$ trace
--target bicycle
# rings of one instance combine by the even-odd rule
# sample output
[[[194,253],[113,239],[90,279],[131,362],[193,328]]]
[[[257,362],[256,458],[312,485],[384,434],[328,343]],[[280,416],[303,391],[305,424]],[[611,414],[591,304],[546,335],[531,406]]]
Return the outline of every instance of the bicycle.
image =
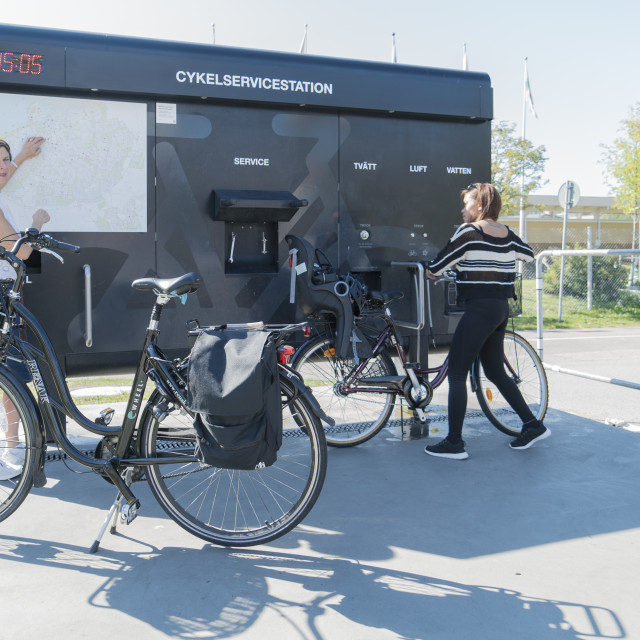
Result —
[[[16,242],[11,252],[0,246],[0,259],[8,260],[17,272],[15,283],[5,281],[0,298],[0,409],[3,419],[11,402],[16,413],[9,417],[24,457],[18,474],[14,478],[0,482],[0,522],[11,515],[22,503],[33,486],[42,487],[45,483],[46,426],[68,458],[96,472],[115,486],[118,493],[90,550],[95,553],[110,522],[114,534],[118,517],[129,525],[139,512],[140,504],[132,490],[132,484],[145,478],[165,513],[186,531],[202,539],[224,546],[247,546],[267,543],[287,533],[303,520],[318,498],[325,478],[327,459],[326,441],[320,418],[328,420],[299,375],[284,364],[291,347],[280,347],[279,370],[284,425],[282,443],[275,465],[250,471],[220,469],[199,462],[194,454],[196,443],[193,413],[187,408],[187,369],[189,357],[168,359],[157,344],[161,313],[169,300],[182,299],[195,292],[202,281],[197,273],[188,273],[173,279],[146,278],[134,281],[132,287],[143,292],[154,292],[156,296],[121,426],[110,426],[113,410],[104,410],[95,421],[87,419],[74,404],[48,335],[33,314],[20,301],[19,290],[24,280],[25,264],[15,255],[25,242],[34,249],[55,254],[54,250],[78,252],[79,248],[29,228]],[[86,430],[102,437],[93,457],[75,447],[64,431],[63,414]],[[18,350],[28,367],[36,394],[4,364],[8,349]],[[303,325],[269,325],[252,323],[221,326],[217,328],[270,331],[279,342]],[[143,396],[149,379],[156,386],[143,406]],[[204,328],[192,320],[188,335],[195,336]],[[50,381],[41,374],[42,362],[47,367]],[[17,321],[26,329],[28,337],[21,337]]]
[[[428,418],[424,411],[433,398],[433,391],[446,380],[448,369],[448,356],[440,366],[426,367],[408,361],[396,328],[390,307],[393,301],[403,298],[403,292],[397,290],[384,292],[370,291],[354,320],[372,347],[371,355],[362,359],[354,355],[341,356],[337,336],[339,324],[325,319],[323,309],[315,310],[316,317],[324,320],[310,324],[317,331],[296,350],[291,366],[314,388],[314,393],[324,412],[335,420],[336,425],[325,428],[328,446],[344,447],[358,445],[372,438],[385,427],[392,415],[397,398],[402,398],[423,424]],[[508,330],[505,334],[505,365],[537,419],[542,420],[548,407],[548,385],[543,365],[534,348],[520,335]],[[503,433],[515,437],[521,433],[521,421],[499,392],[485,376],[477,357],[470,372],[471,389],[476,396],[483,412],[492,424]],[[311,271],[316,256],[307,241],[288,235],[290,246],[298,252],[297,258]],[[310,312],[314,288],[321,286],[313,283],[327,279],[311,273],[308,278],[297,279],[301,287],[309,290],[303,294],[306,311]],[[389,352],[394,349],[402,368],[400,376]],[[424,266],[420,263],[409,263],[419,271],[419,277],[424,280]],[[326,261],[323,256],[319,259],[320,271],[327,271]],[[427,295],[429,324],[432,330],[430,295]],[[425,303],[418,298],[418,308]]]

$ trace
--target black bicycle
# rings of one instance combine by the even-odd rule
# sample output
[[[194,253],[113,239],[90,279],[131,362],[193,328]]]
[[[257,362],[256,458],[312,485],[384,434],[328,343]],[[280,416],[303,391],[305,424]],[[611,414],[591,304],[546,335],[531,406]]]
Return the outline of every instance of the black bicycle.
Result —
[[[346,280],[337,277],[322,253],[318,254],[307,242],[294,236],[287,236],[288,243],[296,253],[297,265],[305,265],[296,276],[297,302],[304,312],[317,318],[309,323],[309,337],[296,351],[291,365],[311,387],[324,412],[335,420],[335,424],[326,428],[327,444],[338,447],[353,446],[367,441],[383,429],[393,415],[396,399],[402,399],[422,423],[428,420],[425,410],[432,400],[434,390],[446,380],[448,371],[448,355],[438,367],[423,367],[417,362],[408,362],[390,307],[393,301],[403,298],[403,291],[372,291],[363,293],[352,318],[345,320],[354,305]],[[543,365],[534,348],[520,335],[512,331],[506,331],[504,341],[505,369],[515,382],[537,420],[543,420],[548,404],[548,384]],[[485,374],[477,357],[470,372],[470,383],[482,411],[493,425],[505,434],[516,437],[521,433],[522,421]],[[354,348],[357,340],[369,342],[370,353],[360,357]],[[418,281],[424,284],[424,265],[417,263],[400,263],[396,266],[411,266],[419,271]],[[427,303],[429,323],[433,331],[429,290],[431,283],[427,280]],[[418,313],[424,312],[424,302],[421,294],[417,298]],[[396,355],[402,370],[399,375],[391,354]],[[350,325],[358,328],[359,335],[351,335]],[[339,320],[327,318],[327,309]]]
[[[46,426],[68,458],[88,467],[116,486],[118,494],[90,550],[95,553],[110,521],[114,532],[118,516],[128,524],[136,517],[140,504],[132,490],[132,484],[145,478],[164,511],[183,528],[202,539],[225,546],[246,546],[266,543],[284,535],[303,520],[319,496],[325,477],[327,458],[326,441],[320,418],[324,415],[302,378],[283,363],[279,364],[283,419],[283,439],[275,465],[249,471],[222,469],[199,462],[195,455],[196,439],[193,414],[188,410],[186,397],[188,356],[180,359],[168,359],[157,344],[162,309],[170,300],[196,292],[201,281],[197,273],[189,273],[174,279],[145,278],[132,283],[136,290],[154,292],[156,296],[122,425],[110,426],[113,410],[103,412],[95,422],[85,417],[74,404],[48,335],[33,314],[20,301],[19,292],[25,276],[25,264],[15,256],[23,244],[57,255],[53,250],[77,252],[79,248],[29,228],[16,242],[11,252],[0,246],[0,258],[9,262],[17,272],[16,281],[4,281],[0,298],[0,425],[4,434],[0,454],[11,454],[16,476],[0,481],[0,522],[11,515],[22,504],[32,487],[45,485]],[[102,437],[94,456],[81,452],[67,437],[62,419],[65,415],[83,428]],[[224,325],[220,328],[270,331],[279,341],[302,325],[268,325],[255,323],[239,325]],[[7,356],[19,354],[27,365],[36,395],[6,364]],[[147,402],[143,401],[148,379],[156,385]],[[42,365],[48,368],[49,376],[42,376]],[[190,333],[197,334],[201,328],[195,324]]]

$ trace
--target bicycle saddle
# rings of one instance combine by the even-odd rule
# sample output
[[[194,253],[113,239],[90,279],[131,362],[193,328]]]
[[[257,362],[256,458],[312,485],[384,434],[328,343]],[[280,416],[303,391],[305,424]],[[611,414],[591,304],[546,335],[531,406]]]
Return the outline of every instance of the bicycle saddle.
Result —
[[[391,290],[389,291],[373,291],[369,292],[369,298],[375,301],[386,305],[387,304],[394,300],[401,299],[405,296],[402,290]]]
[[[158,293],[170,295],[182,295],[196,292],[202,281],[201,276],[197,273],[191,272],[173,279],[145,278],[135,280],[132,284],[132,287],[139,290],[152,290]]]

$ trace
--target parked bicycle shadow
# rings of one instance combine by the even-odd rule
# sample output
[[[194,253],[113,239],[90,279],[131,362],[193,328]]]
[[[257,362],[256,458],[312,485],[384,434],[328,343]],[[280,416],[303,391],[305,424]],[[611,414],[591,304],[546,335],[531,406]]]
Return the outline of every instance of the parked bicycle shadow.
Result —
[[[455,581],[442,563],[441,575],[425,575],[429,556],[407,571],[397,570],[396,552],[427,553],[449,562],[514,551],[540,574],[527,584],[538,584],[544,593],[559,593],[544,575],[563,551],[557,543],[640,528],[640,497],[637,491],[638,435],[551,410],[547,421],[554,435],[525,453],[508,449],[509,438],[489,427],[469,430],[470,459],[463,462],[434,459],[423,455],[424,439],[399,441],[386,432],[357,448],[331,451],[328,476],[321,497],[302,525],[265,549],[229,550],[200,544],[168,521],[141,482],[142,516],[119,536],[123,543],[110,543],[107,536],[100,554],[87,555],[87,546],[0,535],[1,576],[36,576],[28,593],[38,597],[50,582],[90,621],[93,615],[124,632],[132,619],[159,630],[158,636],[226,638],[245,632],[258,638],[262,629],[282,630],[281,638],[365,637],[369,640],[440,638],[474,640],[627,637],[619,613],[594,605],[602,600],[597,587],[587,592],[597,594],[596,602],[573,602],[531,597],[528,591]],[[52,487],[40,490],[8,521],[15,532],[34,531],[53,540],[77,542],[96,532],[102,517],[96,507],[108,508],[116,489],[89,473],[70,482],[63,464],[51,467]],[[577,567],[589,562],[591,575],[607,560],[607,572],[616,571],[617,557],[623,574],[633,556],[623,552],[596,558],[576,555]],[[2,606],[25,608],[24,590],[7,590]],[[55,521],[79,523],[76,532],[52,528]],[[7,570],[7,562],[21,563],[26,571]],[[90,516],[76,509],[76,505],[92,507]],[[60,572],[74,572],[67,581]],[[167,531],[154,530],[167,522]],[[160,547],[144,546],[147,539]],[[103,580],[96,589],[94,576]]]
[[[352,637],[415,639],[426,638],[511,640],[516,637],[540,640],[563,638],[625,638],[624,629],[613,611],[587,604],[535,598],[513,590],[457,582],[385,568],[352,560],[261,549],[229,550],[206,546],[199,550],[171,547],[160,549],[150,547],[142,553],[106,552],[93,556],[73,545],[52,544],[34,539],[0,537],[0,559],[104,577],[104,582],[94,591],[81,594],[82,603],[66,602],[78,612],[83,603],[93,609],[110,611],[110,633],[118,633],[119,624],[126,628],[129,623],[111,615],[116,611],[148,624],[166,636],[178,638],[229,638],[267,624],[278,638],[305,638]],[[20,595],[4,594],[2,604],[19,606]]]
[[[339,545],[331,535],[314,541],[314,551],[328,555],[348,556],[362,560],[378,561],[392,557],[391,546],[456,558],[471,558],[569,540],[640,528],[640,494],[637,490],[637,461],[640,456],[640,437],[634,433],[550,409],[546,419],[553,436],[525,452],[509,450],[509,438],[484,421],[473,422],[465,427],[470,460],[454,461],[427,457],[422,450],[428,439],[402,440],[393,429],[385,430],[358,448],[330,449],[329,467],[322,495],[304,523],[344,533]],[[63,501],[107,510],[116,495],[114,487],[92,473],[70,477],[63,462],[52,462],[46,467],[51,486],[33,492]],[[134,490],[142,501],[141,517],[166,517],[149,492],[146,482],[135,483]],[[273,545],[288,547],[291,534]],[[104,515],[100,512],[94,523],[96,533]],[[357,541],[347,553],[345,541]]]

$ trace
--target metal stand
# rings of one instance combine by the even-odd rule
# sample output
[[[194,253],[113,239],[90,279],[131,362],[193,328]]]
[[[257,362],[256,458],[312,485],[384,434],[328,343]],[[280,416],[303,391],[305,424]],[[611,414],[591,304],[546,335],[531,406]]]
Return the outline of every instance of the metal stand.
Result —
[[[120,511],[122,520],[128,524],[136,517],[137,505],[132,506],[127,504],[122,505],[123,494],[119,491],[115,500],[111,506],[100,529],[96,538],[90,548],[89,553],[97,553],[101,540],[111,520],[110,534],[116,534],[116,529],[118,514]],[[128,468],[125,473],[123,480],[129,488],[132,482],[133,468]]]

